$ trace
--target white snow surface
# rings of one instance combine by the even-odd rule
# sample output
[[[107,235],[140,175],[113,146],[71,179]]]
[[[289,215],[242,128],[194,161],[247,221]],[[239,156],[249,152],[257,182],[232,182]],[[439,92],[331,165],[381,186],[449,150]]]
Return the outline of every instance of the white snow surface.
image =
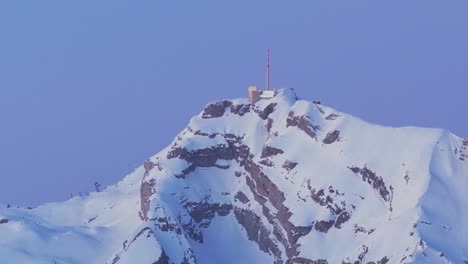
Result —
[[[46,204],[33,209],[0,206],[0,263],[259,263],[375,263],[468,263],[468,141],[443,130],[411,127],[395,128],[372,124],[320,104],[298,99],[293,89],[281,89],[274,98],[261,100],[252,106],[246,99],[226,100],[209,104],[202,113],[192,118],[187,126],[168,147],[149,159],[139,168],[115,185],[85,197],[75,197],[67,201]]]

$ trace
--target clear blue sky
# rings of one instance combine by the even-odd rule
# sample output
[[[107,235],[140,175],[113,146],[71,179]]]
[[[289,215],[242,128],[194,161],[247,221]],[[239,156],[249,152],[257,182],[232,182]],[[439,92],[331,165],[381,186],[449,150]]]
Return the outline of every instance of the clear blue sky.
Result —
[[[224,98],[245,97],[247,84],[264,84],[265,49],[272,48],[272,87],[294,87],[301,98],[321,100],[325,104],[376,123],[394,126],[410,125],[445,128],[461,136],[468,137],[467,106],[468,90],[468,0],[405,0],[383,1],[368,0],[344,1],[310,0],[162,1],[83,0],[77,1],[43,0],[39,1],[0,1],[0,202],[27,206],[66,199],[70,194],[92,190],[94,181],[113,184],[168,144],[187,123],[190,117],[198,113],[207,102]]]

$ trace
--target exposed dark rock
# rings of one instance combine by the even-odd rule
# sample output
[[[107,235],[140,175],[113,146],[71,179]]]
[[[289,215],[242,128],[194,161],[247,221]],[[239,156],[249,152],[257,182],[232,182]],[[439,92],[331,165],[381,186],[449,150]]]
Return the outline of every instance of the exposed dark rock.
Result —
[[[221,166],[216,164],[218,159],[225,160],[231,160],[236,159],[239,155],[239,151],[232,143],[228,141],[228,144],[222,144],[208,148],[200,149],[192,151],[188,151],[184,148],[177,147],[172,149],[168,154],[167,158],[171,159],[175,158],[179,158],[191,163],[191,165],[182,171],[182,173],[175,176],[179,178],[184,178],[188,174],[195,170],[198,167],[216,167],[222,169],[226,169],[230,166]]]
[[[270,237],[270,231],[266,228],[262,222],[260,217],[256,215],[253,211],[239,208],[235,207],[234,212],[236,218],[238,222],[246,231],[248,239],[257,243],[260,249],[261,250],[274,256],[276,261],[282,262],[281,256],[281,252],[278,247]]]
[[[201,228],[207,228],[211,223],[211,221],[216,215],[221,216],[226,216],[232,211],[233,207],[231,204],[210,203],[206,201],[201,202],[188,202],[183,204],[191,218],[189,222],[182,222],[182,219],[178,219],[177,221],[173,221],[169,218],[165,217],[161,217],[157,218],[156,226],[163,232],[173,232],[179,235],[183,233],[180,227],[181,225],[186,235],[192,239],[200,243],[204,242],[203,234],[202,233]]]
[[[164,250],[162,250],[162,253],[158,260],[152,264],[169,264],[169,258],[166,254]]]
[[[267,122],[266,128],[268,132],[270,132],[273,124],[273,119],[269,118],[268,117]]]
[[[406,184],[408,184],[410,179],[409,175],[408,174],[407,172],[406,175],[404,177]]]
[[[227,141],[238,141],[242,140],[245,135],[245,134],[242,136],[235,135],[230,133],[221,134],[223,133],[211,133],[211,134],[198,130],[194,132],[193,131],[194,135],[205,136],[210,138],[214,138],[218,136],[220,137],[224,137],[226,140]]]
[[[154,236],[154,233],[150,228],[146,227],[147,228],[143,228],[133,239],[128,245],[131,245],[134,241],[140,237],[140,236],[145,235],[147,239],[148,238]]]
[[[325,111],[321,108],[319,104],[315,104],[316,107],[322,115],[325,114]]]
[[[236,195],[233,197],[238,200],[242,203],[245,204],[249,202],[250,201],[244,193],[240,191],[238,191]]]
[[[177,223],[173,222],[171,218],[167,217],[159,217],[153,220],[155,220],[155,227],[164,232],[173,232],[179,235],[183,232],[182,231]]]
[[[206,202],[187,202],[184,206],[188,211],[189,214],[195,222],[199,223],[206,219],[209,222],[214,217],[216,212],[220,216],[224,216],[228,215],[233,208],[233,206],[229,204],[210,203]]]
[[[385,264],[389,262],[389,258],[388,260],[387,256],[386,256],[381,259],[382,260],[377,261],[377,264]]]
[[[297,162],[289,161],[291,160],[287,160],[283,163],[282,168],[283,168],[287,170],[289,172],[295,168],[298,164]]]
[[[273,234],[278,241],[286,247],[286,254],[290,260],[291,259],[299,254],[297,241],[300,237],[309,233],[312,227],[295,227],[289,220],[292,214],[283,204],[285,200],[285,196],[279,189],[261,169],[261,167],[252,160],[253,155],[249,153],[247,148],[247,153],[243,155],[247,158],[240,163],[245,169],[249,176],[246,177],[246,182],[254,197],[255,201],[262,205],[262,210],[263,214],[268,220],[273,227]],[[276,218],[274,215],[264,204],[269,201],[277,211]],[[284,263],[277,259],[277,263]],[[275,219],[279,221],[280,225],[278,225]]]
[[[389,201],[389,210],[392,211],[393,211],[393,201],[394,189],[392,185],[389,185],[390,192]]]
[[[245,134],[242,136],[238,136],[233,134],[227,133],[223,135],[225,136],[224,137],[228,142],[232,143],[235,142],[239,142],[244,138]]]
[[[235,149],[228,145],[222,144],[209,148],[197,149],[198,150],[189,151],[184,148],[177,147],[172,149],[167,156],[168,159],[179,158],[187,161],[192,163],[196,163],[202,167],[208,167],[214,165],[217,159],[230,160],[235,159],[236,155]]]
[[[280,191],[278,187],[262,172],[260,166],[254,163],[251,159],[247,159],[245,165],[245,170],[249,173],[254,184],[248,184],[252,192],[257,193],[263,197],[267,197],[270,202],[277,210],[281,209],[282,205],[285,200],[284,193]]]
[[[256,192],[256,187],[255,183],[250,177],[246,177],[246,183],[249,188],[251,191],[254,197],[254,200],[261,204],[263,204],[267,202],[268,200],[264,197],[258,194],[257,190]]]
[[[367,230],[363,227],[359,226],[356,224],[352,227],[354,227],[354,231],[356,234],[359,233],[363,233],[370,234],[374,232],[376,230],[374,229]]]
[[[319,126],[313,126],[312,122],[308,116],[296,116],[295,117],[294,112],[291,111],[288,116],[287,121],[287,127],[293,126],[298,128],[305,132],[308,135],[313,139],[316,139],[316,132],[319,128]]]
[[[343,212],[338,216],[336,220],[335,227],[336,228],[340,229],[342,224],[346,222],[351,218],[350,214],[346,211]]]
[[[231,106],[232,104],[232,102],[225,100],[224,101],[216,102],[210,104],[206,106],[202,114],[202,118],[206,119],[213,118],[217,118],[223,116],[226,108]]]
[[[362,263],[363,259],[364,259],[368,252],[368,247],[365,245],[362,246],[363,250],[359,255],[358,257],[359,263]]]
[[[284,153],[283,150],[266,145],[262,150],[261,158],[265,158],[273,156]]]
[[[270,103],[265,109],[258,111],[258,116],[264,120],[266,120],[268,118],[271,113],[273,113],[276,107],[277,103]]]
[[[274,166],[274,164],[271,160],[267,159],[263,159],[259,161],[259,163],[265,166],[272,167]]]
[[[464,139],[463,141],[463,145],[467,147],[468,147],[468,139]]]
[[[309,233],[312,227],[308,227],[294,226],[289,220],[292,214],[285,206],[276,213],[276,218],[265,205],[262,205],[262,209],[263,215],[267,218],[269,223],[273,226],[273,234],[278,241],[284,246],[286,250],[286,254],[288,258],[287,263],[290,263],[291,259],[299,254],[297,241],[300,237],[304,236]],[[279,222],[280,225],[278,225],[278,220]]]
[[[376,175],[376,173],[370,170],[366,167],[362,168],[354,167],[349,167],[350,170],[356,174],[360,174],[362,176],[362,180],[367,183],[371,185],[373,189],[377,191],[384,200],[388,202],[391,200],[391,195],[389,191],[387,189],[384,182],[382,177]]]
[[[307,264],[328,264],[328,261],[323,259],[316,260],[312,260],[300,257],[296,257],[298,258],[293,258],[291,262],[290,263]]]
[[[310,185],[310,178],[307,182],[308,186],[308,188],[311,192],[311,197],[314,202],[329,209],[332,214],[336,216],[340,214],[344,211],[346,211],[345,207],[346,205],[345,201],[341,201],[343,208],[342,208],[335,203],[334,202],[333,198],[329,195],[325,195],[325,193],[324,189],[317,190]],[[334,190],[332,186],[330,186],[329,188],[329,192],[334,194],[335,198],[336,197],[341,195],[338,190]],[[334,192],[330,192],[330,187],[333,191]]]
[[[156,183],[155,179],[151,179],[148,181],[144,179],[141,185],[140,190],[140,196],[141,206],[140,218],[143,220],[148,220],[147,216],[149,211],[150,205],[150,199],[151,197],[154,193],[154,187]]]
[[[315,189],[311,189],[311,197],[314,202],[322,206],[328,206],[334,203],[331,197],[327,195],[325,198],[325,194],[324,189],[321,189],[317,191]]]
[[[189,237],[195,241],[196,241],[201,244],[204,243],[204,238],[202,232],[198,226],[193,223],[190,222],[190,223],[181,224],[185,232],[188,236]]]
[[[0,219],[0,224],[5,224],[9,222],[9,220],[7,219]]]
[[[154,168],[155,164],[149,160],[145,160],[144,165],[145,172],[147,173]]]
[[[325,144],[331,144],[335,142],[335,141],[339,141],[339,139],[340,131],[336,130],[335,131],[327,133],[327,134],[323,140],[322,142]]]
[[[205,137],[214,138],[217,136],[222,136],[222,134],[218,133],[213,133],[211,134],[198,130],[194,132],[194,135],[205,136]]]
[[[246,172],[246,183],[252,193],[254,200],[262,206],[263,215],[268,219],[268,223],[272,225],[273,232],[267,230],[260,218],[251,211],[238,208],[236,217],[238,221],[247,231],[252,236],[251,240],[256,241],[261,249],[271,252],[275,257],[275,263],[285,263],[281,259],[281,254],[278,248],[277,240],[285,247],[289,262],[299,254],[297,241],[300,237],[309,233],[313,226],[303,227],[293,225],[289,220],[292,214],[284,205],[285,197],[278,187],[263,172],[261,166],[253,161],[254,156],[250,151],[249,147],[243,144],[241,137],[233,136],[229,138],[225,137],[227,142],[213,147],[191,151],[176,146],[168,153],[167,158],[177,158],[185,160],[190,164],[179,177],[182,177],[197,167],[208,167],[217,166],[215,162],[219,159],[236,161]],[[199,203],[195,209],[192,208],[188,210],[194,221],[182,225],[187,235],[199,243],[203,243],[203,236],[199,228],[208,226],[215,212],[220,213],[217,206],[201,204]],[[265,157],[277,155],[284,152],[282,150],[267,146],[262,150]],[[245,194],[237,193],[234,198],[242,202],[249,202]],[[171,224],[165,224],[161,227],[166,227],[170,231],[177,232],[176,221]],[[269,202],[277,212],[271,212],[265,204]],[[236,171],[235,176],[240,177],[245,174],[240,171]],[[246,226],[245,219],[249,219],[253,225]],[[293,168],[298,164],[291,162],[287,167]],[[230,208],[225,208],[224,213],[229,213]],[[271,234],[277,239],[272,241]],[[272,106],[266,109],[274,109]],[[253,239],[253,233],[257,234]]]
[[[307,186],[311,193],[311,197],[314,202],[319,205],[327,208],[335,218],[331,220],[327,221],[322,221],[316,222],[315,227],[325,231],[325,233],[334,225],[336,229],[340,229],[342,224],[350,220],[351,215],[346,208],[346,202],[344,201],[339,202],[338,204],[334,202],[333,197],[329,196],[333,194],[335,198],[344,195],[337,190],[336,190],[331,186],[329,186],[328,191],[331,194],[326,196],[324,189],[317,190],[310,185],[310,178],[307,182]]]
[[[232,105],[230,108],[231,113],[241,116],[242,116],[247,113],[250,112],[251,106],[250,104],[239,104],[235,105]]]
[[[340,116],[334,113],[332,113],[330,114],[324,119],[329,120],[335,120]]]
[[[312,228],[312,226],[303,227],[299,226],[294,226],[290,221],[289,223],[289,219],[292,215],[292,214],[287,207],[283,205],[283,207],[279,210],[278,211],[276,215],[276,219],[279,220],[280,223],[286,232],[287,236],[287,240],[290,245],[295,245],[300,237],[304,236],[308,234]]]
[[[117,257],[116,255],[112,261],[112,264],[113,264],[117,263],[120,259],[120,257],[118,254]]]
[[[327,233],[331,227],[335,224],[335,221],[333,220],[325,221],[324,219],[323,221],[319,221],[315,222],[314,228],[318,231],[323,233]]]

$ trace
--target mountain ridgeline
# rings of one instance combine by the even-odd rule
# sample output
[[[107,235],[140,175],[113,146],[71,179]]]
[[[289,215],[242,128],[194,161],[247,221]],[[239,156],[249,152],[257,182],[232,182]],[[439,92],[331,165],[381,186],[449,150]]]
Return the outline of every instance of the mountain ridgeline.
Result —
[[[227,263],[373,264],[402,263],[468,263],[468,141],[443,130],[411,127],[396,128],[374,125],[320,104],[298,99],[293,89],[283,89],[273,98],[251,104],[245,99],[225,100],[208,104],[200,114],[192,118],[187,126],[167,148],[145,161],[143,165],[116,185],[86,197],[76,197],[64,202],[47,204],[31,210],[0,207],[0,261],[14,263]]]

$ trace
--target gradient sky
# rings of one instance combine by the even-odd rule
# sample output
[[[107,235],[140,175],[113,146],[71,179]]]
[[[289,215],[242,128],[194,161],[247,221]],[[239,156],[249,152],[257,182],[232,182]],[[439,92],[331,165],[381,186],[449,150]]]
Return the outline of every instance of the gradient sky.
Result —
[[[46,202],[63,200],[74,194],[93,190],[93,182],[98,181],[106,185],[115,183],[171,142],[192,116],[200,112],[205,104],[216,99],[246,97],[246,86],[253,84],[264,85],[265,48],[272,48],[272,87],[294,87],[301,98],[321,100],[326,105],[376,123],[393,126],[408,125],[445,128],[460,136],[468,137],[468,0],[401,0],[383,1],[367,0],[345,1],[307,0],[165,1],[82,0],[78,1],[43,0],[38,1],[0,1],[0,202],[31,206]]]

